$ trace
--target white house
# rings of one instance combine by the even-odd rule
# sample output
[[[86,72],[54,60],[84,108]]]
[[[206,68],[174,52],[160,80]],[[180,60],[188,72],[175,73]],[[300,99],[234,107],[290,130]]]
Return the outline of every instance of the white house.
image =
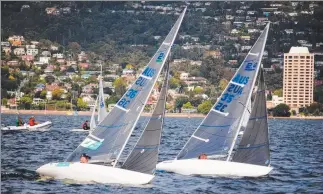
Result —
[[[44,64],[48,64],[50,59],[50,57],[40,57],[39,60],[41,62]]]
[[[279,104],[284,103],[284,101],[283,97],[280,97],[276,95],[273,95],[272,98],[272,102],[274,106],[277,106]]]
[[[189,77],[189,73],[185,72],[182,72],[180,75],[180,80],[185,80]]]
[[[33,55],[34,56],[38,54],[38,49],[33,48],[29,48],[28,50],[27,48],[27,55]]]
[[[25,49],[23,48],[15,48],[14,50],[14,54],[17,55],[25,55]]]
[[[63,57],[65,56],[61,53],[57,53],[53,54],[53,57],[59,59],[65,58]],[[76,65],[76,61],[74,61],[75,63]]]
[[[35,49],[36,47],[36,45],[26,45],[26,49]]]
[[[46,56],[51,56],[51,52],[49,51],[43,51],[42,54],[43,56],[48,57]]]
[[[51,45],[50,49],[53,51],[57,51],[58,49],[58,47],[53,45]]]

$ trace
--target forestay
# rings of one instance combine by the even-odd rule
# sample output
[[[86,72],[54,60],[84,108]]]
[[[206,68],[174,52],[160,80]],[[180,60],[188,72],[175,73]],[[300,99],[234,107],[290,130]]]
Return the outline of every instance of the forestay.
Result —
[[[78,161],[81,153],[86,153],[92,157],[92,161],[108,162],[114,159],[118,160],[118,159],[124,148],[135,126],[146,103],[153,87],[161,71],[177,34],[185,13],[186,7],[173,27],[156,53],[152,58],[140,76],[122,97],[104,120],[98,124],[94,131],[90,134],[66,160],[67,161]]]
[[[232,159],[232,161],[236,162],[253,164],[258,165],[269,166],[270,162],[270,155],[268,133],[268,129],[267,112],[266,103],[265,86],[263,73],[261,70],[260,74],[258,86],[258,90],[255,96],[254,104],[248,124],[243,136],[237,149],[237,150]]]
[[[161,91],[156,106],[152,115],[145,128],[144,129],[142,134],[137,143],[123,165],[122,168],[129,170],[150,174],[154,174],[154,171],[156,167],[158,159],[158,151],[160,143],[161,134],[163,125],[167,93],[168,83],[169,63],[166,66],[165,76]]]
[[[226,88],[223,92],[218,100],[188,141],[177,157],[177,159],[182,159],[197,158],[202,152],[210,156],[219,155],[230,155],[235,140],[238,134],[239,129],[241,125],[243,113],[244,113],[246,105],[251,96],[252,89],[254,86],[256,77],[259,70],[261,60],[268,33],[269,25],[268,24],[252,48]]]

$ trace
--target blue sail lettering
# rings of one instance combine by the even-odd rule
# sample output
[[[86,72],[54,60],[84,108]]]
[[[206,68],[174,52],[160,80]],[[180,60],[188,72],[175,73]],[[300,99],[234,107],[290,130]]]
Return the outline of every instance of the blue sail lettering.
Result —
[[[126,95],[128,97],[132,99],[133,98],[137,95],[138,91],[139,90],[130,89]]]
[[[131,101],[124,98],[119,101],[118,105],[124,108],[126,108],[126,107],[130,102]]]
[[[228,105],[221,103],[223,102],[219,102],[215,107],[214,109],[220,111],[220,112],[224,112],[224,108],[228,107],[226,106]]]
[[[144,86],[147,80],[148,79],[142,78],[144,77],[140,77],[136,80],[135,84],[139,86]]]
[[[249,71],[254,71],[256,69],[257,65],[258,64],[254,63],[248,62],[246,65],[244,70]]]
[[[164,52],[161,52],[157,58],[156,61],[157,62],[159,63],[163,61],[165,55]]]
[[[241,84],[247,84],[249,80],[249,77],[247,76],[242,76],[239,74],[237,74],[233,80],[233,82]]]
[[[147,67],[142,74],[148,77],[153,77],[154,73],[155,75],[156,70],[152,68],[148,67]]]

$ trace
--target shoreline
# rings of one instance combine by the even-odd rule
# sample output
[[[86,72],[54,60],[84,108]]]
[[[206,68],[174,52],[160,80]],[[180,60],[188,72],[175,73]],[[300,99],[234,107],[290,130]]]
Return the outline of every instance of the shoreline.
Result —
[[[26,115],[62,115],[73,116],[73,112],[69,111],[64,111],[46,110],[19,110],[19,114]],[[166,113],[165,115],[166,117],[181,118],[203,118],[207,115],[196,113],[187,114],[189,113]],[[298,117],[293,116],[289,117],[276,117],[268,116],[269,119],[294,119],[313,120],[323,120],[323,116],[318,116]],[[17,110],[10,109],[5,110],[1,109],[1,114],[17,114]],[[83,116],[91,116],[92,111],[77,111],[78,115]],[[142,113],[141,116],[149,116],[152,114],[150,113]]]

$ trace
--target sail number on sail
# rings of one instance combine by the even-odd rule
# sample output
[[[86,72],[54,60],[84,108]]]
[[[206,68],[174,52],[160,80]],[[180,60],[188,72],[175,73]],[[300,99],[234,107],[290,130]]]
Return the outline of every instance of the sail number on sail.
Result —
[[[146,83],[146,82],[150,77],[150,79],[155,75],[156,71],[154,68],[147,67],[143,72],[141,76],[136,80],[135,85],[138,86],[143,87]],[[139,90],[131,89],[129,89],[125,97],[121,99],[118,103],[118,105],[124,108],[126,108],[129,103],[130,103],[132,99],[136,97],[139,92]]]
[[[238,73],[230,83],[228,87],[226,92],[224,93],[220,99],[220,101],[216,104],[214,108],[216,111],[225,112],[225,108],[230,104],[235,97],[242,94],[243,90],[243,86],[247,84],[249,80],[249,77],[247,76],[243,76],[239,74]],[[247,62],[245,68],[246,71],[252,71],[256,69],[257,63]]]

